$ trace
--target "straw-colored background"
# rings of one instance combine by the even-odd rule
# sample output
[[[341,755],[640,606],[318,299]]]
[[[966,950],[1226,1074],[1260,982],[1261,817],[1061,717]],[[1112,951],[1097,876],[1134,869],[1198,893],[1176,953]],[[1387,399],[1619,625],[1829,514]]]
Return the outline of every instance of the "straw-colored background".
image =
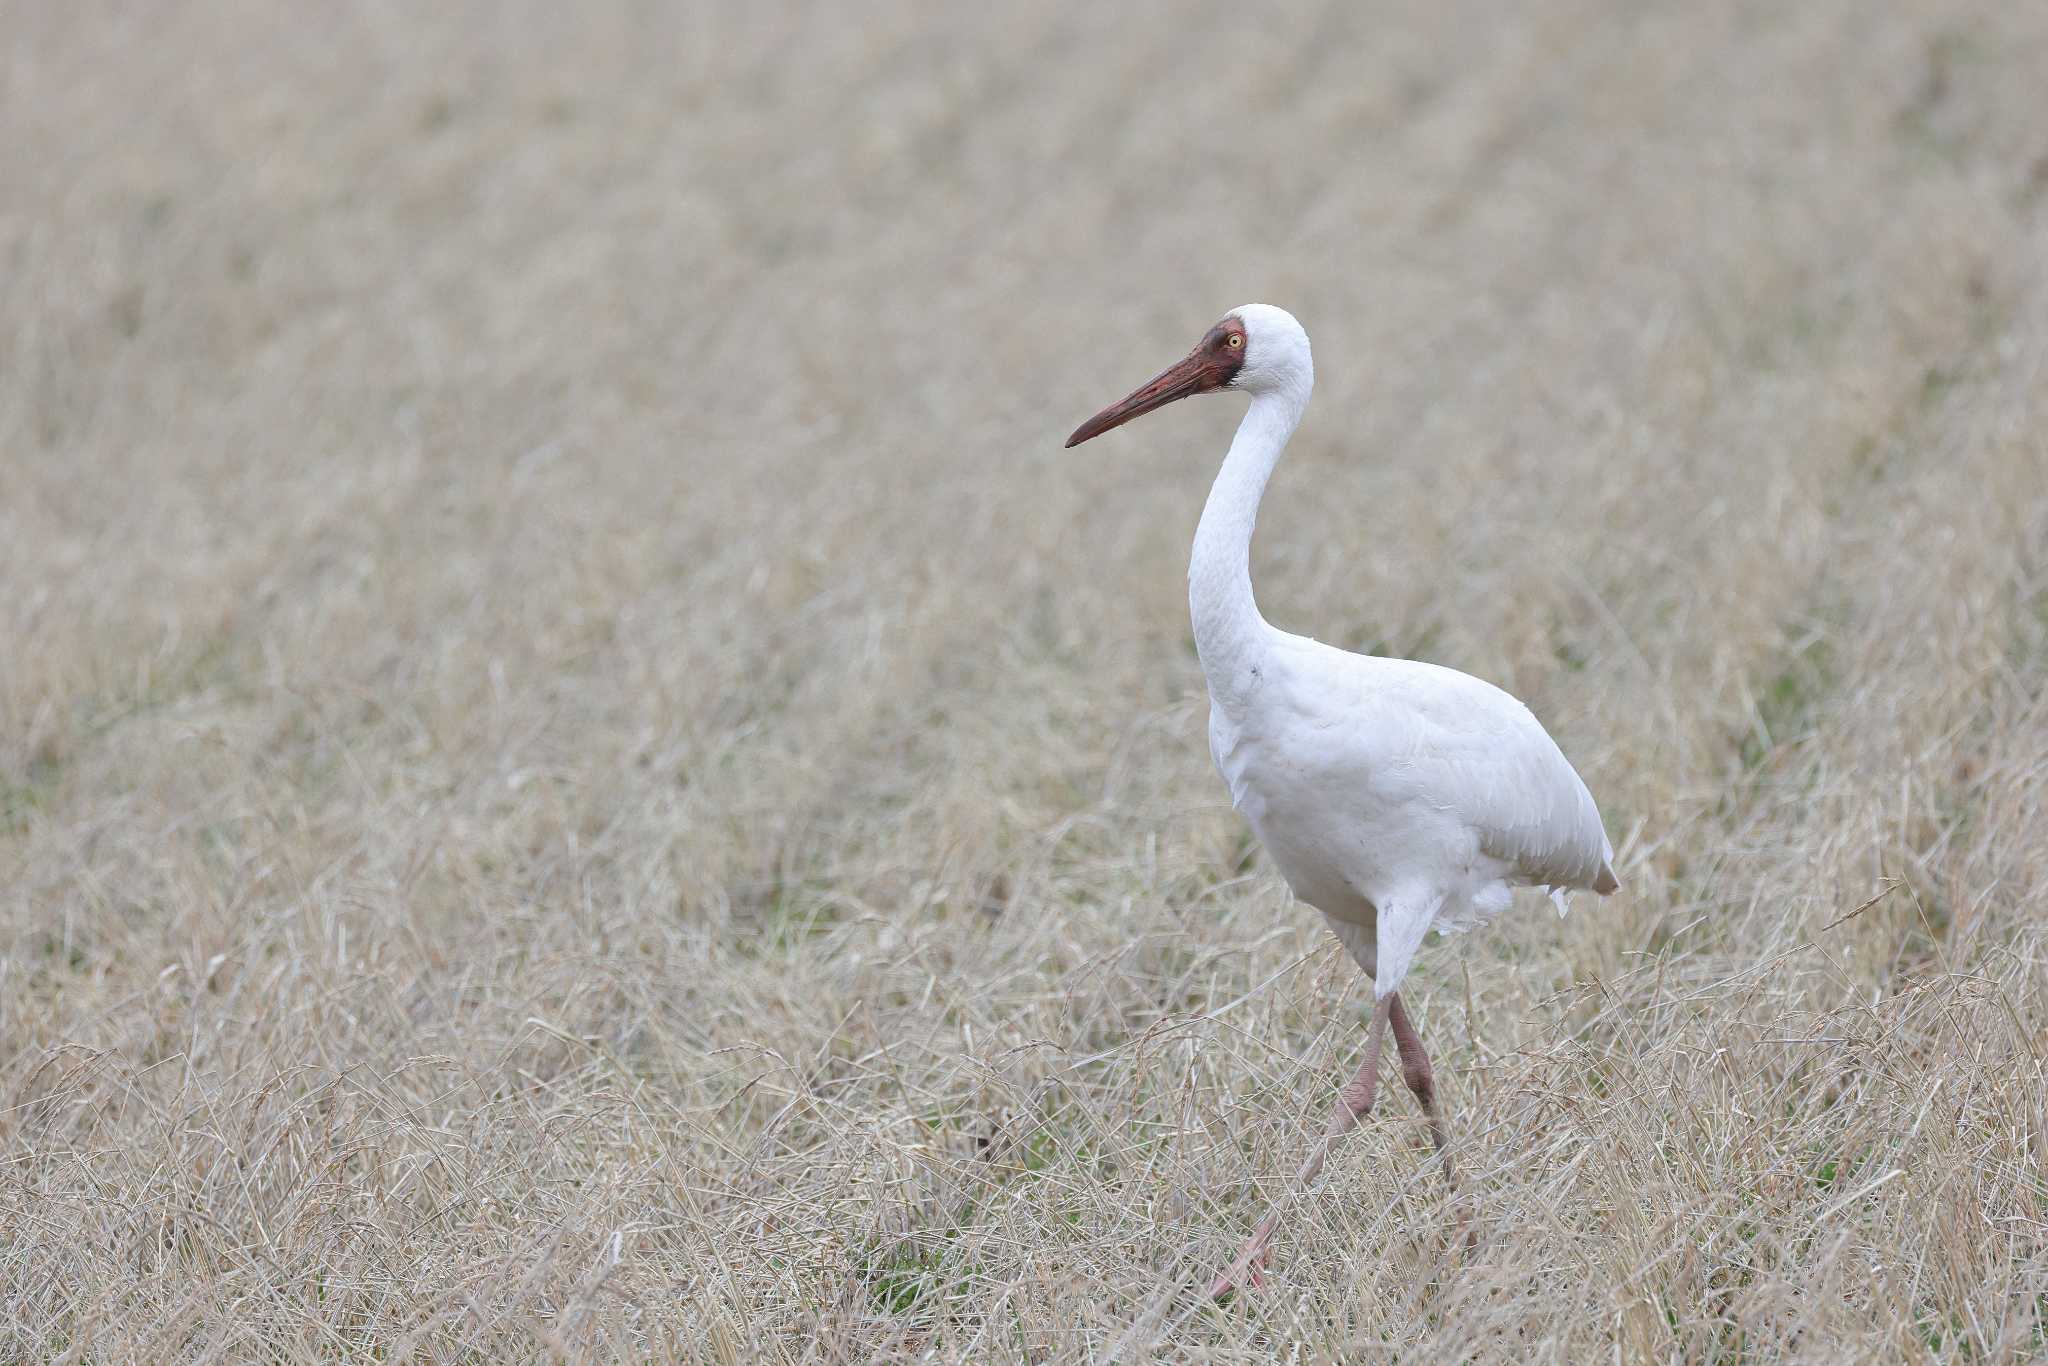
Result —
[[[2048,1349],[2048,8],[2022,3],[1012,7],[52,5],[0,4],[0,1357],[550,1357],[1373,1360],[2016,1360]],[[1063,436],[1252,298],[1290,306],[1316,339],[1320,388],[1268,501],[1254,563],[1266,614],[1285,628],[1470,669],[1529,700],[1602,800],[1626,891],[1429,948],[1406,995],[1437,1055],[1479,1249],[1463,1253],[1412,1103],[1398,1087],[1282,1237],[1271,1291],[1215,1309],[1197,1295],[1289,1173],[1359,1044],[1363,983],[1249,844],[1210,766],[1184,601],[1184,548],[1238,402],[1193,402],[1069,454]]]

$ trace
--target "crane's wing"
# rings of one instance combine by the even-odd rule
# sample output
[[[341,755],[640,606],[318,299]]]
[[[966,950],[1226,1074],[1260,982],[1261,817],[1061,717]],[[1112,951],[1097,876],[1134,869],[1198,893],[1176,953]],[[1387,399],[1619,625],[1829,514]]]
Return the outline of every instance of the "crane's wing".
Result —
[[[1484,753],[1440,754],[1425,764],[1428,786],[1478,833],[1481,851],[1512,865],[1524,881],[1557,889],[1590,889],[1606,894],[1619,886],[1611,869],[1612,851],[1593,797],[1551,738],[1521,704],[1515,703],[1526,722],[1495,734]]]
[[[1476,834],[1481,851],[1510,865],[1521,882],[1561,889],[1588,889],[1607,895],[1619,886],[1611,868],[1612,852],[1594,798],[1551,737],[1525,705],[1497,687],[1457,671],[1413,661],[1375,660],[1360,704],[1377,714],[1382,737],[1374,782],[1390,798],[1447,811]]]

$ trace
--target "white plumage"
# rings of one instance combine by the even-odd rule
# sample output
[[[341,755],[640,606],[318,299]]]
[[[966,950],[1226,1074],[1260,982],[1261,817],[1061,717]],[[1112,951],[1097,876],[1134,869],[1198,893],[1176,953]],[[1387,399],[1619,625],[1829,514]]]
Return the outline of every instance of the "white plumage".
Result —
[[[1274,629],[1262,618],[1252,592],[1248,558],[1257,509],[1276,462],[1303,415],[1314,381],[1309,339],[1292,314],[1256,303],[1234,310],[1218,328],[1241,325],[1240,364],[1221,387],[1250,394],[1251,403],[1215,481],[1196,534],[1189,572],[1191,616],[1211,699],[1211,753],[1244,816],[1297,896],[1323,912],[1384,997],[1397,989],[1426,930],[1470,928],[1506,908],[1514,885],[1591,889],[1611,878],[1609,846],[1593,798],[1528,708],[1490,683],[1432,664],[1355,654]]]
[[[1510,907],[1511,887],[1594,888],[1606,874],[1612,854],[1591,795],[1545,731],[1522,703],[1482,680],[1429,664],[1356,655],[1270,629],[1255,686],[1230,702],[1212,701],[1211,751],[1238,807],[1297,897],[1323,912],[1384,997],[1398,988],[1427,929],[1470,929]]]
[[[1309,340],[1298,322],[1283,309],[1255,304],[1231,311],[1185,359],[1075,431],[1069,447],[1180,397],[1229,389],[1252,399],[1215,481],[1196,532],[1188,576],[1196,644],[1211,698],[1210,749],[1233,799],[1297,898],[1317,908],[1374,983],[1377,1002],[1365,1066],[1342,1094],[1325,1143],[1303,1168],[1302,1180],[1314,1179],[1332,1142],[1371,1108],[1382,1022],[1391,1020],[1409,1084],[1428,1111],[1440,1151],[1446,1139],[1435,1110],[1428,1060],[1395,995],[1428,929],[1467,930],[1508,909],[1514,886],[1545,886],[1559,905],[1571,889],[1616,890],[1611,847],[1587,787],[1528,708],[1502,690],[1469,675],[1431,664],[1355,654],[1272,628],[1252,596],[1249,555],[1257,509],[1276,462],[1304,413],[1314,380]],[[1268,1218],[1216,1290],[1255,1278],[1276,1220]]]

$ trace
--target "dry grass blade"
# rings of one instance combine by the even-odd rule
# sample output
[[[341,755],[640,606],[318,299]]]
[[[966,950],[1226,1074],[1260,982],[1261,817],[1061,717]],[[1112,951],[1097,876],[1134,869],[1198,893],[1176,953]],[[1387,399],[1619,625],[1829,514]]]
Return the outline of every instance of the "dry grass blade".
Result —
[[[1879,891],[1848,912],[1823,926],[1823,931],[1832,929],[1853,919],[1871,909],[1904,884],[1903,880],[1898,878],[1887,878]]]

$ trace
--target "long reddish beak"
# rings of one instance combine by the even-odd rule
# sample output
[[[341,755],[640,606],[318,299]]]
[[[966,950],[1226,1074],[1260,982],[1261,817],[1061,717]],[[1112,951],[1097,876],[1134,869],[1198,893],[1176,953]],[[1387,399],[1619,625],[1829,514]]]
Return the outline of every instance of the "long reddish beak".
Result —
[[[1064,445],[1070,448],[1172,402],[1214,387],[1211,362],[1199,349],[1119,402],[1103,410],[1076,429]]]

